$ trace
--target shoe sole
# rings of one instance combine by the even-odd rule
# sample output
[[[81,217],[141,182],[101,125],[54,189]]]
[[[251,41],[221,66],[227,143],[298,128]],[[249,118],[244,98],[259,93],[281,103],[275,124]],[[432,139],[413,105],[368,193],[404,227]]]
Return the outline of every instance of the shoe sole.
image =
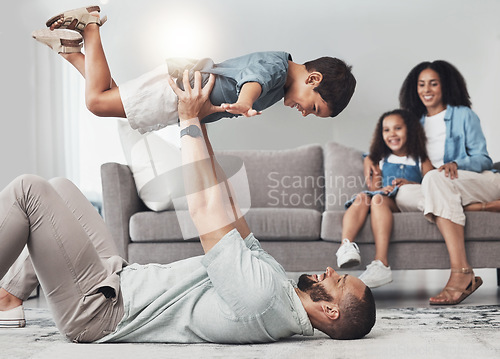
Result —
[[[387,284],[391,283],[394,280],[392,279],[389,280],[379,281],[372,283],[370,283],[368,284],[364,282],[366,286],[368,286],[370,288],[375,288],[380,287]]]
[[[59,14],[50,18],[50,19],[46,21],[46,26],[49,27],[60,19],[63,19],[65,13],[60,13],[62,14]],[[86,7],[86,11],[89,13],[94,12],[100,12],[100,7],[98,6],[89,6],[91,7]],[[81,9],[74,9],[66,12],[66,14],[71,13]]]
[[[24,319],[16,319],[14,320],[0,320],[0,328],[21,328],[26,326],[26,320]]]
[[[351,259],[339,266],[341,268],[349,268],[357,266],[361,263],[360,262],[358,259]]]

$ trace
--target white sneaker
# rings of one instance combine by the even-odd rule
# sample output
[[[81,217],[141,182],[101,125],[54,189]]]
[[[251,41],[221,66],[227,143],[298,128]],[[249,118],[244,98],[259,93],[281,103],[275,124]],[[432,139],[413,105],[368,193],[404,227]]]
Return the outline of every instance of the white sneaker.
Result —
[[[358,278],[363,281],[367,287],[374,288],[379,287],[392,282],[392,272],[390,267],[386,267],[380,260],[374,260],[368,265],[366,270]]]
[[[346,238],[342,240],[342,244],[336,253],[337,259],[337,263],[338,267],[344,268],[353,267],[359,265],[361,260],[360,253],[359,249],[356,243],[348,241],[350,240]]]
[[[25,319],[24,310],[22,305],[14,308],[6,311],[0,311],[0,328],[16,328],[25,327],[26,323]]]

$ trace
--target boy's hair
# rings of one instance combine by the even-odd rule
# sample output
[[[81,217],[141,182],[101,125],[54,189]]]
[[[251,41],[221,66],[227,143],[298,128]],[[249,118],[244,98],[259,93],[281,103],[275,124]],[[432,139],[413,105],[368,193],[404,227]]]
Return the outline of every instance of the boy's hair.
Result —
[[[437,60],[433,62],[423,62],[414,67],[410,72],[404,81],[399,95],[400,107],[410,111],[419,117],[423,116],[427,113],[427,109],[422,102],[417,92],[418,78],[421,72],[426,69],[432,69],[439,75],[441,84],[442,96],[442,100],[444,105],[471,107],[471,103],[465,80],[459,71],[451,64],[442,60]]]
[[[392,153],[391,149],[386,144],[383,138],[382,132],[383,126],[383,121],[387,116],[394,115],[398,115],[403,119],[407,129],[407,139],[406,143],[407,155],[412,157],[416,160],[424,161],[428,158],[426,150],[426,138],[423,127],[420,122],[418,117],[414,114],[406,110],[399,109],[398,109],[384,113],[378,120],[371,144],[369,158],[375,163],[377,163]]]
[[[351,71],[352,66],[348,66],[345,62],[337,58],[327,57],[322,57],[315,60],[309,61],[304,64],[308,72],[316,71],[321,73],[323,77],[321,83],[313,90],[319,93],[322,98],[327,104],[331,112],[331,117],[334,117],[344,110],[348,104],[354,92],[356,85],[356,81]]]

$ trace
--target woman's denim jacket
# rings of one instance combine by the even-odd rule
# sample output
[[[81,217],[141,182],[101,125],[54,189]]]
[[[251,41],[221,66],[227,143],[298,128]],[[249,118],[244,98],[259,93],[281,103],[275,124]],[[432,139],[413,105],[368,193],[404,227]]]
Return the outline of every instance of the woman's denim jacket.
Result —
[[[445,114],[446,134],[444,158],[444,163],[457,162],[458,169],[479,172],[492,169],[493,163],[487,152],[486,140],[482,131],[479,118],[469,107],[461,106],[448,106]],[[425,114],[420,120],[423,126],[425,122]]]

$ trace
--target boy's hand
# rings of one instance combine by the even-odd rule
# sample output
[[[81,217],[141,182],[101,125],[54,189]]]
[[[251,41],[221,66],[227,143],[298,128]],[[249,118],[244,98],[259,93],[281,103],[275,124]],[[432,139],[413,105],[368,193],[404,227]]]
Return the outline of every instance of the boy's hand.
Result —
[[[221,108],[225,110],[225,111],[229,113],[238,115],[242,115],[246,117],[252,117],[258,115],[260,115],[262,112],[254,110],[251,105],[249,105],[237,102],[238,103],[230,104],[221,104]]]

